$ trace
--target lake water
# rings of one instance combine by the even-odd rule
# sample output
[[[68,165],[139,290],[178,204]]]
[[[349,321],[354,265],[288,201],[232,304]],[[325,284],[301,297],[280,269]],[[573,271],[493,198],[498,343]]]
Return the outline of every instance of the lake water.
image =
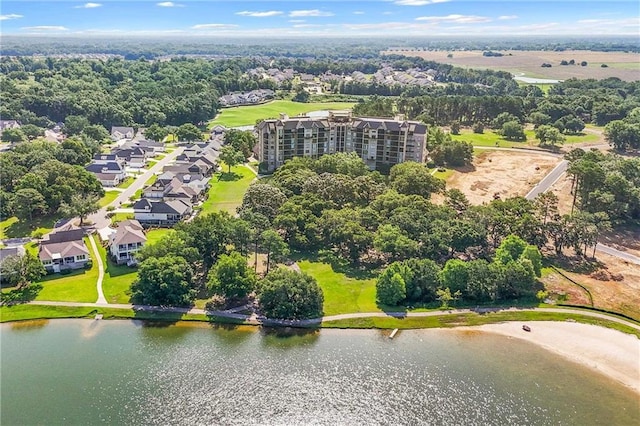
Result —
[[[369,330],[332,330],[284,336],[250,327],[215,328],[207,324],[179,324],[159,327],[132,321],[55,320],[1,325],[1,425],[63,424],[133,424],[156,425],[179,424],[272,424],[375,425],[379,424],[480,425],[640,425],[638,397],[619,384],[525,342],[491,334],[446,330],[402,331],[391,341],[384,332]]]

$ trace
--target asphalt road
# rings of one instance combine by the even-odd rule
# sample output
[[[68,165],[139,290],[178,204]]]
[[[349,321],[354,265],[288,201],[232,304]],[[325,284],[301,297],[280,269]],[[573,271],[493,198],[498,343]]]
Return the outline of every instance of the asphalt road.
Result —
[[[107,207],[111,206],[118,207],[122,204],[129,203],[129,198],[136,193],[139,189],[143,188],[147,180],[156,173],[162,171],[163,167],[174,161],[177,156],[181,154],[184,148],[182,147],[178,147],[173,152],[169,153],[155,164],[148,170],[135,178],[137,179],[127,188],[123,190],[115,200],[108,205],[100,209],[97,213],[90,215],[88,219],[94,223],[94,229],[100,229],[109,226],[111,223],[110,219],[106,218],[107,211]],[[110,188],[104,188],[108,190]]]
[[[531,200],[535,199],[538,195],[545,192],[564,174],[567,169],[569,164],[567,160],[563,160],[534,187],[525,197],[526,199]]]

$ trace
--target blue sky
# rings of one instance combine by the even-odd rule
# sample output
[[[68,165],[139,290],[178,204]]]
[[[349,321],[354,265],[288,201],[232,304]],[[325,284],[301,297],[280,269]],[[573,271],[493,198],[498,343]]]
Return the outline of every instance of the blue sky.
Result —
[[[640,4],[637,0],[611,1],[572,0],[566,1],[541,0],[537,1],[519,0],[486,1],[476,0],[332,0],[316,1],[310,0],[216,1],[142,1],[96,0],[89,2],[43,1],[4,1],[0,2],[0,33],[5,34],[45,34],[85,36],[92,35],[174,35],[281,36],[313,35],[338,36],[362,35],[371,36],[427,36],[434,35],[479,36],[502,35],[640,35]]]

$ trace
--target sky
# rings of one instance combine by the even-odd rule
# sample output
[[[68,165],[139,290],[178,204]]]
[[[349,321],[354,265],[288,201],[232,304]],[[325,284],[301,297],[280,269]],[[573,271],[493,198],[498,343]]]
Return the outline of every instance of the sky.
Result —
[[[1,0],[0,5],[0,33],[4,35],[40,35],[44,34],[78,36],[104,35],[247,36],[257,37],[324,36],[497,36],[523,35],[548,36],[559,35],[630,35],[640,37],[640,3],[636,0],[610,1],[571,0],[567,1],[541,0],[502,0],[494,1],[472,0],[300,0],[296,1],[282,0],[247,1],[243,0],[155,1],[95,0],[91,2]]]

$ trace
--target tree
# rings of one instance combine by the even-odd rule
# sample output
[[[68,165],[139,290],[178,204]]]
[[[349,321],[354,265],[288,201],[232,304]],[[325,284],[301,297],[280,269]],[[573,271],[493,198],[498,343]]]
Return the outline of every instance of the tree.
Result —
[[[546,146],[554,146],[557,144],[563,144],[566,139],[560,132],[557,128],[547,125],[540,125],[535,131],[536,138],[539,139],[541,147]]]
[[[636,148],[640,147],[640,125],[636,124],[629,124],[621,120],[615,120],[610,122],[605,126],[604,133],[605,137],[611,146],[612,145],[617,151],[624,151],[630,148]]]
[[[160,126],[157,124],[153,124],[146,128],[144,132],[145,137],[151,140],[159,142],[163,140],[168,134],[168,130],[164,127]]]
[[[16,143],[25,142],[29,139],[27,137],[21,128],[17,128],[13,129],[7,129],[2,132],[2,141],[15,144]]]
[[[467,263],[458,259],[449,259],[446,263],[440,274],[440,280],[443,286],[454,290],[454,293],[466,289],[467,283],[469,279],[469,272]]]
[[[504,137],[508,140],[522,141],[527,139],[525,134],[523,126],[519,122],[515,121],[508,121],[502,125],[501,132]]]
[[[228,167],[228,173],[231,173],[231,167],[235,166],[242,163],[245,159],[243,153],[239,151],[232,146],[228,145],[224,145],[220,150],[219,159],[225,163]]]
[[[412,279],[412,271],[404,263],[394,262],[381,273],[376,283],[376,298],[379,303],[384,305],[395,306],[406,298],[406,282]]]
[[[484,125],[482,122],[478,121],[473,124],[472,131],[477,134],[483,134],[484,130]]]
[[[254,148],[257,142],[255,135],[252,131],[243,131],[235,129],[230,129],[225,132],[224,136],[224,140],[225,144],[233,146],[237,150],[243,153],[245,159],[251,157]]]
[[[95,213],[100,209],[99,200],[97,196],[90,194],[72,194],[70,202],[62,202],[59,209],[65,216],[72,217],[80,216],[80,226],[82,226],[86,218],[91,214]]]
[[[409,195],[413,194],[420,195],[428,199],[432,193],[437,193],[442,192],[445,188],[445,182],[432,176],[423,164],[410,161],[395,165],[391,168],[389,178],[390,186],[400,193]]]
[[[221,255],[213,268],[209,271],[208,278],[208,288],[215,294],[222,296],[228,300],[237,300],[245,298],[256,289],[257,278],[254,271],[248,267],[246,257],[238,252],[234,251],[227,255]]]
[[[445,164],[453,167],[457,167],[471,164],[473,157],[473,146],[471,143],[463,141],[447,141],[442,144],[437,146],[432,150],[431,155],[434,162],[438,165],[443,165]]]
[[[202,140],[203,136],[202,132],[198,128],[198,127],[191,123],[186,123],[179,126],[174,135],[180,140],[185,141],[198,141]]]
[[[295,95],[292,99],[294,102],[298,102],[303,103],[309,102],[310,96],[310,94],[306,91],[303,89],[301,89],[297,91]]]
[[[449,309],[449,304],[453,301],[457,300],[461,296],[461,292],[457,291],[452,294],[450,288],[446,288],[437,290],[437,300],[441,302],[441,309]]]
[[[82,131],[83,135],[90,139],[101,143],[110,141],[110,134],[104,126],[97,124],[93,125],[89,125],[84,127]]]
[[[45,213],[47,209],[47,204],[42,194],[36,190],[31,188],[26,188],[24,189],[20,189],[15,193],[15,197],[13,201],[13,209],[17,217],[22,220],[33,220],[33,215],[41,215]]]
[[[451,132],[454,135],[459,135],[460,133],[460,122],[456,120],[456,121],[451,122],[450,126]]]
[[[520,256],[520,259],[526,259],[530,261],[532,265],[534,272],[537,277],[541,277],[542,261],[542,256],[540,252],[536,246],[531,245],[527,245]]]
[[[522,254],[527,246],[526,241],[516,235],[511,234],[504,239],[496,251],[495,259],[503,264],[519,259]]]
[[[90,124],[88,119],[84,116],[72,115],[68,115],[64,121],[64,129],[67,135],[78,135],[83,132],[84,128]]]
[[[181,257],[172,257],[166,256],[158,258],[152,257],[143,261],[138,268],[138,276],[131,286],[132,296],[134,303],[157,306],[189,306],[195,298],[196,292],[192,286],[192,269],[185,259]]]
[[[439,274],[441,270],[437,263],[430,259],[417,259],[413,258],[403,262],[411,271],[411,277],[402,277],[405,279],[406,297],[408,301],[419,302],[431,302],[436,300],[436,291],[441,285]]]
[[[323,304],[324,300],[323,293],[314,278],[304,272],[300,273],[282,268],[278,268],[268,273],[258,286],[259,306],[262,313],[268,318],[294,320],[317,318],[323,316]]]
[[[31,140],[35,139],[39,137],[44,136],[44,129],[41,127],[37,126],[33,124],[27,124],[20,127],[20,128],[28,139]]]
[[[261,236],[262,246],[267,255],[266,266],[266,273],[268,274],[271,266],[278,261],[289,254],[289,248],[288,246],[279,233],[271,229],[269,229],[262,232]]]
[[[251,211],[262,215],[272,222],[277,214],[279,209],[287,200],[286,195],[278,188],[269,184],[259,183],[254,183],[248,188],[243,197],[242,203],[238,210],[241,215],[245,212]]]
[[[516,116],[508,112],[502,112],[496,116],[496,118],[491,121],[491,127],[495,129],[502,129],[505,123],[510,122],[515,122],[520,124],[520,119]]]
[[[449,207],[453,209],[459,214],[460,214],[467,210],[471,205],[465,194],[457,188],[452,188],[454,189],[447,190],[445,194],[446,196],[445,204]]]
[[[405,235],[402,232],[398,227],[390,224],[384,224],[379,227],[374,236],[374,247],[380,252],[389,254],[390,258],[394,260],[398,260],[405,259],[417,254],[418,248],[418,243]]]
[[[19,289],[27,286],[31,283],[40,279],[46,274],[46,270],[38,258],[27,251],[23,256],[17,255],[9,256],[0,263],[0,273],[1,281],[8,283],[11,286],[17,286]]]

